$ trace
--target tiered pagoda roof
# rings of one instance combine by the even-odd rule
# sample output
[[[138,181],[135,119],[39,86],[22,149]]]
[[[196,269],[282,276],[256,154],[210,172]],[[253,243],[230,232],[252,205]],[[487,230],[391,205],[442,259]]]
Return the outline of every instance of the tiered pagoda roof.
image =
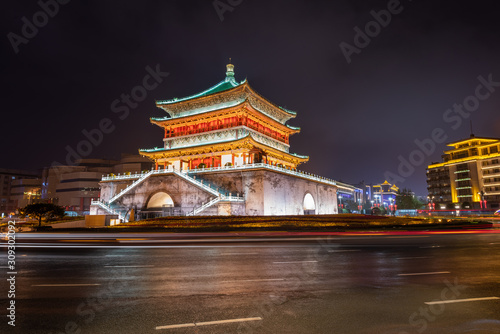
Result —
[[[287,109],[279,106],[271,102],[260,95],[251,87],[246,79],[238,84],[234,77],[234,66],[229,64],[225,79],[212,87],[202,92],[183,98],[175,98],[168,100],[160,100],[156,101],[156,106],[166,111],[170,117],[156,118],[151,118],[152,121],[159,121],[168,120],[175,118],[202,114],[216,110],[240,105],[246,102],[263,114],[283,124],[284,124],[290,119],[296,117],[296,112]]]
[[[300,132],[300,128],[291,126],[285,123],[290,119],[296,117],[296,113],[271,102],[256,92],[249,84],[247,80],[237,82],[234,76],[234,68],[233,64],[227,64],[226,79],[201,92],[187,97],[156,101],[156,106],[167,112],[167,116],[150,118],[150,122],[165,129],[164,147],[140,150],[140,154],[147,156],[153,159],[170,159],[177,156],[203,154],[210,151],[233,150],[249,146],[260,149],[274,157],[280,157],[294,165],[308,161],[308,157],[289,153],[288,139],[290,135]],[[232,134],[220,133],[225,130],[232,130]]]

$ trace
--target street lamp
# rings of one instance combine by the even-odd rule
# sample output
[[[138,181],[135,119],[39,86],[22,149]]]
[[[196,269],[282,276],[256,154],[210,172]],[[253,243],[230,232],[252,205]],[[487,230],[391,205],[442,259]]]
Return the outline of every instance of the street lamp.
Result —
[[[428,202],[429,210],[433,210],[435,207],[434,200],[435,196],[429,196],[431,195],[427,196],[428,200]]]
[[[480,197],[480,206],[481,210],[487,208],[487,204],[485,199],[484,198],[484,190],[481,190],[478,194]]]

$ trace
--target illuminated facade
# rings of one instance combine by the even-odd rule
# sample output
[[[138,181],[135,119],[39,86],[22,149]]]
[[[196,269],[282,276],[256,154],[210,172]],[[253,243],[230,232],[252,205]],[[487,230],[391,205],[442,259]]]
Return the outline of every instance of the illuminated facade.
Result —
[[[253,90],[246,81],[239,83],[234,79],[234,65],[228,64],[225,80],[205,91],[189,97],[155,102],[156,106],[164,110],[168,115],[162,118],[151,118],[152,123],[164,129],[163,147],[159,148],[140,150],[140,154],[148,157],[155,161],[156,169],[172,166],[178,170],[190,170],[202,167],[238,166],[255,163],[262,163],[294,170],[299,164],[307,161],[308,157],[289,153],[289,137],[301,130],[286,124],[288,120],[295,117],[296,113],[271,103]]]
[[[385,207],[391,210],[396,209],[395,205],[396,201],[396,197],[399,189],[395,184],[390,184],[387,180],[380,184],[370,185],[365,185],[365,198],[366,202],[370,202],[372,205],[372,207]]]
[[[308,161],[308,157],[290,153],[289,137],[301,130],[286,123],[297,114],[267,100],[251,88],[247,81],[237,82],[234,76],[234,65],[227,64],[225,80],[202,92],[188,97],[156,101],[156,106],[166,112],[166,117],[150,119],[151,123],[162,128],[164,134],[162,147],[138,150],[140,154],[152,160],[155,167],[150,171],[105,176],[101,181],[100,199],[92,203],[91,214],[119,214],[125,221],[131,209],[142,218],[171,215],[274,215],[337,214],[337,191],[352,192],[361,191],[355,187],[297,170],[297,166]]]
[[[22,208],[29,204],[41,202],[42,197],[41,195],[42,181],[40,178],[34,179],[25,178],[21,179],[12,180],[11,187],[12,192],[11,197],[16,203],[17,208]]]
[[[427,172],[428,196],[430,203],[437,209],[453,209],[457,208],[468,209],[498,209],[500,201],[500,139],[495,138],[476,137],[472,134],[470,138],[446,144],[453,148],[443,152],[443,163],[434,163],[428,166]]]
[[[20,206],[24,206],[24,202],[22,201],[25,195],[24,192],[28,193],[32,190],[28,186],[24,187],[24,184],[29,184],[33,185],[33,188],[39,188],[39,175],[34,172],[23,170],[4,169],[0,167],[0,217],[8,216],[15,213],[15,212]],[[37,189],[33,189],[35,193]],[[28,198],[32,196],[27,195]],[[36,195],[31,198],[37,197]]]

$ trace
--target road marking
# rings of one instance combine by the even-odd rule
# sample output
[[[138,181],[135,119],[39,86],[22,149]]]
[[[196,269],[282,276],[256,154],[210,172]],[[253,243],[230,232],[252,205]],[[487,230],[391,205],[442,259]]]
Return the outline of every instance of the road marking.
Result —
[[[395,258],[398,260],[413,259],[420,259],[431,258],[429,257],[401,257],[399,258]]]
[[[224,320],[212,321],[204,322],[190,323],[171,325],[162,326],[158,326],[155,328],[156,330],[167,329],[181,328],[188,327],[203,326],[220,324],[231,323],[239,322],[256,321],[262,320],[262,318],[260,317],[255,317],[253,318],[246,318],[232,319]]]
[[[450,300],[440,301],[425,302],[425,304],[429,305],[442,304],[455,303],[466,302],[475,301],[492,300],[496,300],[500,299],[499,297],[485,297],[481,298],[477,298],[461,299]]]
[[[108,265],[103,267],[111,267],[128,268],[139,268],[150,267],[154,267],[154,265]]]
[[[262,320],[262,318],[260,317],[255,317],[253,318],[248,318],[232,319],[215,321],[203,322],[195,323],[196,326],[201,326],[218,324],[229,323],[240,322],[253,321]]]
[[[223,283],[243,282],[257,282],[274,281],[284,281],[284,279],[282,278],[280,279],[265,279],[241,280],[236,280],[220,281]]]
[[[170,325],[162,326],[158,326],[155,328],[156,330],[167,329],[181,328],[188,327],[194,327],[196,326],[195,323],[188,323],[184,324]]]
[[[101,284],[43,284],[39,285],[33,285],[31,286],[44,287],[65,287],[82,286],[98,286]]]
[[[288,264],[305,263],[316,263],[319,261],[287,261],[285,262],[272,262],[275,264]]]
[[[414,273],[398,274],[398,276],[410,276],[423,275],[427,275],[444,274],[448,274],[451,272],[447,271],[442,271],[440,272],[430,272],[418,273]]]

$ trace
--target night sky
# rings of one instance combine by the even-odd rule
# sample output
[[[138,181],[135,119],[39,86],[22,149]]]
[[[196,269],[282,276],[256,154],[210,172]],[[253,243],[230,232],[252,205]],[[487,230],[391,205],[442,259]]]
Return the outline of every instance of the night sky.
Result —
[[[43,23],[44,16],[35,14],[42,9],[36,1],[10,1],[4,5],[0,23],[3,34],[1,71],[2,75],[2,150],[0,168],[35,169],[50,165],[54,161],[64,163],[68,147],[75,148],[85,137],[81,131],[96,129],[103,118],[111,120],[114,131],[104,135],[101,144],[92,147],[89,157],[118,159],[121,153],[137,153],[137,149],[162,146],[163,130],[149,122],[149,117],[164,116],[164,112],[155,107],[154,100],[187,96],[204,90],[224,79],[226,63],[231,56],[238,82],[246,78],[254,89],[271,101],[299,113],[289,124],[303,128],[301,133],[291,137],[291,152],[310,156],[310,160],[299,169],[347,182],[383,182],[389,172],[401,178],[397,186],[410,188],[420,195],[426,195],[425,168],[431,161],[439,161],[446,143],[470,136],[470,118],[476,136],[500,137],[500,26],[498,1],[402,1],[399,5],[393,1],[290,1],[222,0],[217,2],[209,1],[73,1],[60,5],[57,13]],[[142,83],[148,67],[170,73],[126,116],[112,111],[111,104]],[[391,20],[380,14],[385,26],[370,24],[370,41],[359,38],[355,47],[356,26],[364,33],[366,24],[375,19],[370,11],[380,12],[392,9]],[[435,129],[447,138],[433,149],[429,139],[426,153],[418,153],[415,141],[430,138]],[[40,25],[36,35],[24,39],[22,17],[33,23],[34,15]],[[411,156],[418,166],[401,176],[398,170],[401,158],[408,160]],[[470,111],[461,115],[447,109],[468,102]],[[481,100],[475,97],[480,75],[490,88],[480,88]],[[342,42],[351,51],[349,64],[340,46]]]

